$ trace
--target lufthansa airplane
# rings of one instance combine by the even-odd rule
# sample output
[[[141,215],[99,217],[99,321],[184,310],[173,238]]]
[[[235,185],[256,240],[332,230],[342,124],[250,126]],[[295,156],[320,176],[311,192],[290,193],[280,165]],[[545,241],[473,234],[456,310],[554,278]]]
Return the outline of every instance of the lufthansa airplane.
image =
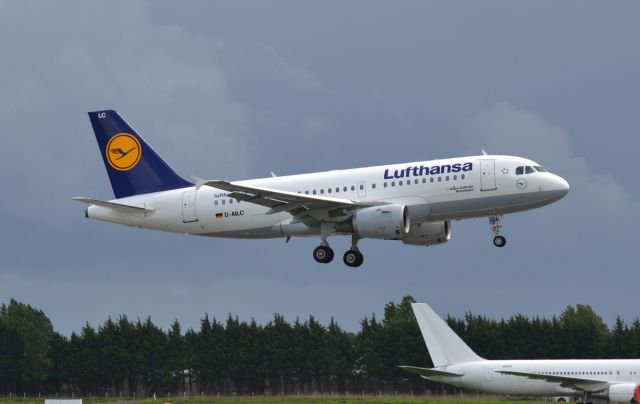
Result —
[[[640,359],[558,360],[487,360],[480,357],[425,303],[413,303],[412,307],[425,342],[435,368],[423,368],[408,366],[400,366],[406,371],[417,374],[425,379],[450,384],[462,388],[500,394],[520,396],[560,396],[581,395],[584,403],[589,398],[598,398],[620,403],[640,403]]]
[[[399,240],[408,245],[427,246],[447,242],[451,236],[451,221],[488,216],[496,247],[503,247],[507,241],[500,233],[500,219],[505,214],[537,208],[561,199],[569,190],[569,185],[564,179],[547,171],[534,161],[514,156],[484,155],[276,177],[239,181],[194,179],[194,184],[182,178],[114,111],[107,110],[88,113],[116,199],[107,201],[90,198],[72,198],[89,205],[85,217],[130,226],[203,236],[237,238],[290,238],[296,236],[320,237],[321,243],[312,254],[318,263],[329,263],[335,255],[326,238],[333,235],[352,235],[351,247],[343,256],[345,264],[351,267],[361,266],[364,258],[356,244],[363,238]]]

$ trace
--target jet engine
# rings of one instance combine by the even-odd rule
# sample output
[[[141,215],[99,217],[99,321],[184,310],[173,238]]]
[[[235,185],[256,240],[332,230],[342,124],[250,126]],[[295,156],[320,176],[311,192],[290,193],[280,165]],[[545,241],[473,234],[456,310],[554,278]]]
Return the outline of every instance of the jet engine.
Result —
[[[601,392],[593,394],[596,397],[605,399],[615,403],[640,403],[640,385],[631,383],[612,384],[606,389]]]
[[[355,233],[364,238],[387,239],[400,239],[406,236],[409,232],[411,226],[408,209],[406,205],[391,204],[387,205],[375,206],[358,210],[353,217],[353,228]]]
[[[451,225],[449,221],[440,221],[436,222],[423,222],[412,225],[409,232],[402,238],[403,244],[426,246],[444,243],[450,240],[451,236]]]

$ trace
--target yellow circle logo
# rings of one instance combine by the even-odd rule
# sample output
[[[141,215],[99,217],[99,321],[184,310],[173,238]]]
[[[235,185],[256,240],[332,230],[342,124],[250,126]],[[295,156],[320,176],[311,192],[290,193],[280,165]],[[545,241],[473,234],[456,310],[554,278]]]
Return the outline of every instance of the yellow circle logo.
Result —
[[[121,171],[126,171],[135,167],[141,158],[141,149],[140,142],[132,135],[128,133],[118,133],[111,138],[108,143],[105,151],[107,160],[114,169]]]

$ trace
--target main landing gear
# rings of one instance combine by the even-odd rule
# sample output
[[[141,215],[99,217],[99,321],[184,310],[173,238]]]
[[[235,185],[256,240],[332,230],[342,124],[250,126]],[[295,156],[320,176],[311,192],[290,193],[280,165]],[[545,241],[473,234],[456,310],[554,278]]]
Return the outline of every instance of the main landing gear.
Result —
[[[346,252],[343,257],[343,260],[346,265],[350,267],[357,267],[361,266],[364,260],[363,254],[359,250],[357,246],[357,242],[361,239],[355,235],[352,235],[352,244],[351,249]]]
[[[496,214],[489,217],[490,224],[491,228],[494,233],[493,243],[495,246],[500,248],[506,246],[506,238],[499,234],[501,228],[500,221],[503,214]]]
[[[346,265],[353,268],[361,266],[364,260],[363,254],[359,250],[356,243],[361,239],[353,234],[351,249],[346,252],[343,257],[343,260]],[[332,261],[334,257],[334,251],[329,245],[326,239],[326,236],[323,236],[321,245],[315,248],[313,252],[313,257],[316,262],[326,264]]]

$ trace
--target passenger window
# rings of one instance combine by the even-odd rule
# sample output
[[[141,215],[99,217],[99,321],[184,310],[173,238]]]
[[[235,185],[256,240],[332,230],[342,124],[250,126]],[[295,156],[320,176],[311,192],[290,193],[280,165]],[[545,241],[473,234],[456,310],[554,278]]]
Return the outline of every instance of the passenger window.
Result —
[[[461,174],[461,179],[465,179],[465,174]]]
[[[335,190],[336,193],[339,193],[340,188],[338,187],[336,187]]]
[[[364,189],[364,185],[360,184],[359,187],[360,190],[363,190]]]
[[[528,174],[535,173],[535,169],[531,166],[526,166],[525,169],[525,173]]]
[[[403,181],[402,180],[398,182],[399,187],[400,186],[403,185]]]
[[[414,184],[418,184],[418,179],[415,179],[414,182]]]
[[[453,180],[457,180],[457,175],[454,175],[453,178]]]
[[[442,177],[438,177],[437,181],[438,179],[438,182],[440,182],[442,181]]]
[[[449,181],[449,176],[446,176],[445,179],[447,181]]]
[[[388,186],[386,182],[385,182],[383,186],[386,188]]]
[[[329,193],[333,192],[332,191],[332,188],[328,188],[327,191]]]
[[[520,166],[516,168],[516,175],[522,175],[524,172],[523,173],[524,167],[522,166]]]
[[[426,183],[426,178],[423,178],[422,181],[423,184]]]
[[[218,201],[216,199],[214,202],[215,207],[216,206],[218,205]]]
[[[229,204],[233,204],[233,199],[230,199],[229,202]]]
[[[321,189],[320,192],[320,194],[324,194],[324,189]]]
[[[306,190],[303,192],[308,195],[310,193],[308,192],[310,191]]]
[[[376,188],[376,184],[375,183],[371,185],[372,189],[375,189]]]
[[[432,176],[430,179],[431,184],[432,183],[434,182],[434,178]]]
[[[352,192],[353,191],[355,190],[355,186],[352,185],[351,188]]]
[[[314,190],[312,191],[313,195],[316,195],[316,190]]]
[[[221,199],[221,204],[224,205],[226,204],[224,203],[226,203],[224,199],[222,201]]]
[[[344,193],[345,192],[347,192],[347,188],[345,185],[343,188]]]
[[[395,186],[395,182],[393,180],[391,183],[392,188],[393,187]]]

